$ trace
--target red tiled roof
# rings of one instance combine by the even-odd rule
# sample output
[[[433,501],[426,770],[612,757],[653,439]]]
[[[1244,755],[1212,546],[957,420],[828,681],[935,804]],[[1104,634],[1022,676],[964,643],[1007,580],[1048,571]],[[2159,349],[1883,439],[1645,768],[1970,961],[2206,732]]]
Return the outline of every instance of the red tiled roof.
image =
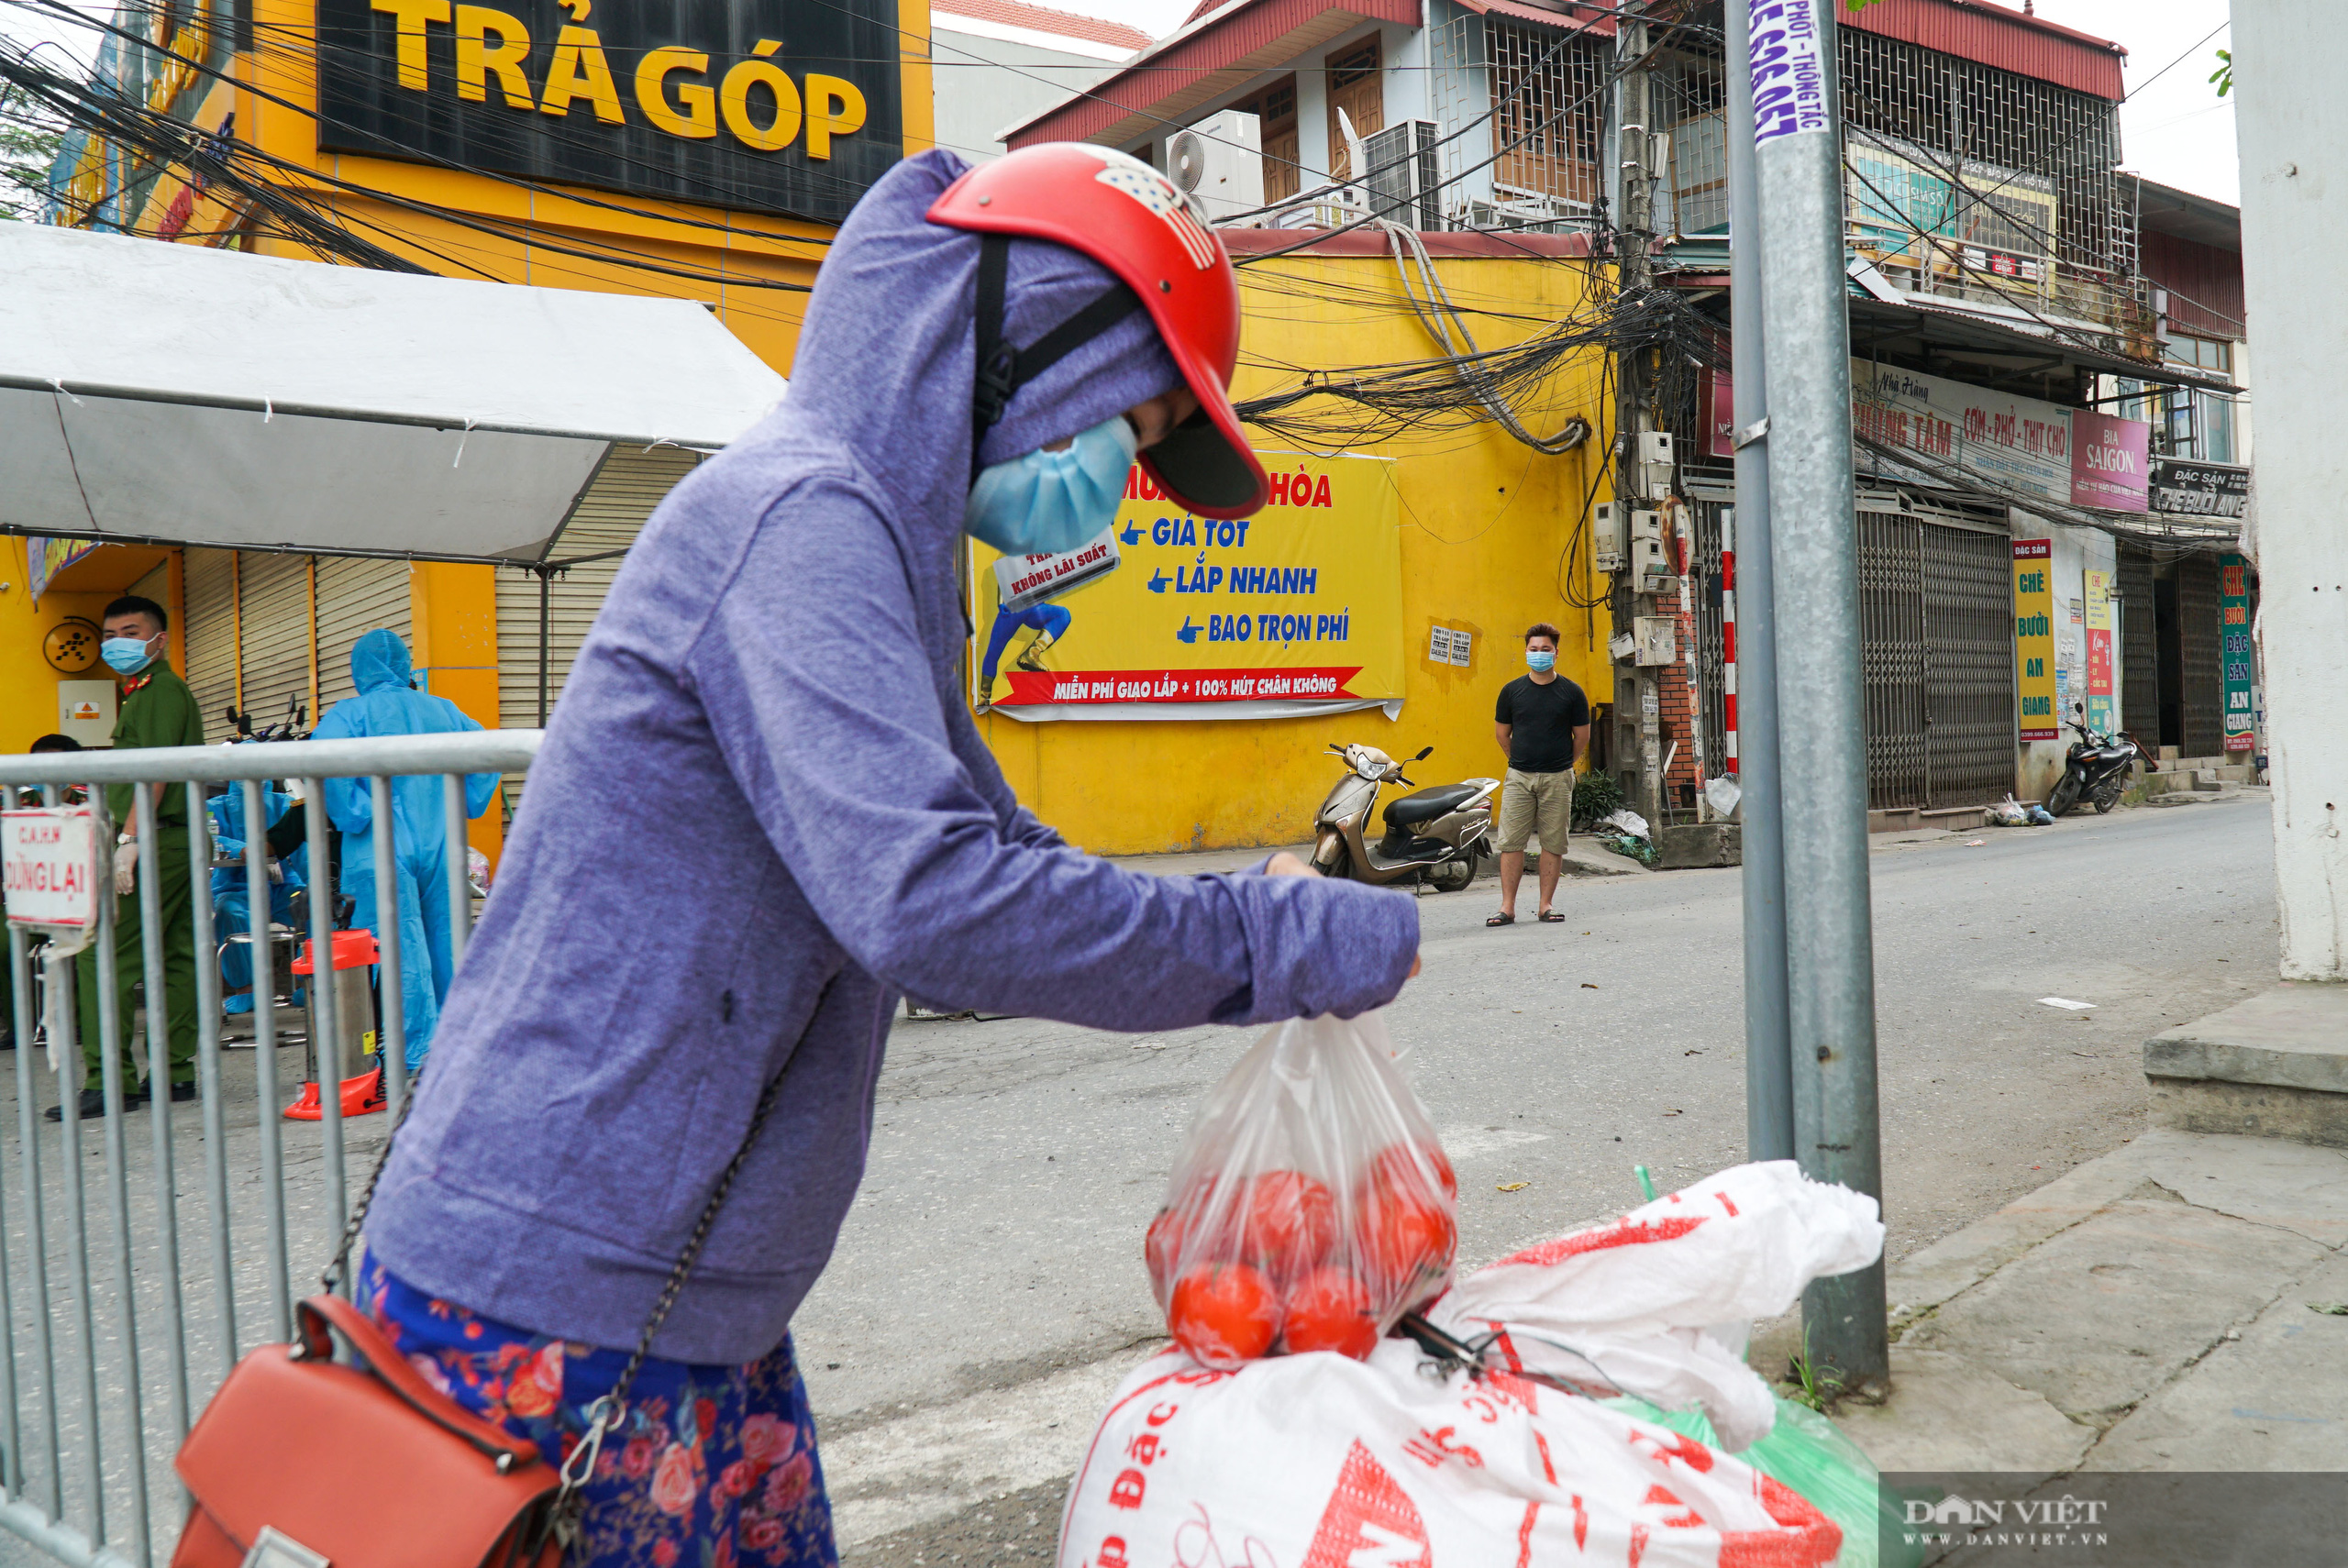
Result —
[[[1421,0],[1233,0],[1228,6],[1173,35],[1096,85],[1013,129],[1006,140],[1013,148],[1056,140],[1094,140],[1112,146],[1185,116],[1264,71],[1281,66],[1369,20],[1416,28],[1422,21]]]
[[[932,0],[932,12],[955,15],[1095,42],[1129,50],[1146,49],[1153,41],[1149,34],[1125,24],[1013,0]]]
[[[2115,101],[2123,97],[2122,67],[2127,52],[2123,46],[1984,0],[1873,0],[1860,10],[1837,14],[1844,25]]]

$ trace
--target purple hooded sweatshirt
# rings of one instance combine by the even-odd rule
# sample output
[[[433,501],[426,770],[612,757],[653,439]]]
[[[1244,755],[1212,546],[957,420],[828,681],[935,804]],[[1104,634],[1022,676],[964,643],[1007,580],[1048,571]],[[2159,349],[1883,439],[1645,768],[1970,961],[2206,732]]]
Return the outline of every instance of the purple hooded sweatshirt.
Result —
[[[771,1351],[827,1259],[867,1161],[877,1073],[900,994],[1135,1032],[1365,1010],[1396,995],[1418,949],[1417,911],[1407,895],[1313,878],[1139,876],[1069,847],[1015,801],[969,717],[958,671],[968,633],[956,581],[964,502],[970,483],[976,237],[923,217],[964,165],[935,150],[898,164],[853,211],[820,271],[783,405],[661,503],[620,571],[554,714],[481,923],[444,1006],[428,1075],[382,1178],[367,1230],[372,1252],[406,1284],[515,1326],[602,1347],[631,1346],[767,1082],[781,1074],[778,1103],[654,1349],[670,1360],[743,1364]],[[1146,315],[1137,315],[1021,390],[980,456],[997,462],[1076,433],[1179,383]],[[1012,247],[1006,317],[1013,340],[1031,343],[1108,284],[1104,270],[1065,248],[1022,241]]]

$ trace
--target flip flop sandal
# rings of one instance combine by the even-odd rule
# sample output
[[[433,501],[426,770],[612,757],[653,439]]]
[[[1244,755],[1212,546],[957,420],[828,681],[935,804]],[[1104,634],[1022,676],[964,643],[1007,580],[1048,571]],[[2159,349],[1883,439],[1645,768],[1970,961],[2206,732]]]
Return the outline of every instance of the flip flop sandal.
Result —
[[[1537,919],[1544,923],[1563,923],[1567,918],[1562,913],[1553,911],[1544,911],[1539,912]]]
[[[1486,922],[1487,928],[1511,925],[1515,923],[1516,916],[1509,913],[1499,913],[1488,918]]]

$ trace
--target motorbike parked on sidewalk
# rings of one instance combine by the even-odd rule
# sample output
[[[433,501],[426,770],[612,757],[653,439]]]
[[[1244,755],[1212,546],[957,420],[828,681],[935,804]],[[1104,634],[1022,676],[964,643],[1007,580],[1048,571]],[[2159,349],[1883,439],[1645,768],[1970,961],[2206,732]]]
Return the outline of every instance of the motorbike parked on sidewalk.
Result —
[[[2044,809],[2057,819],[2086,800],[2101,814],[2111,811],[2127,787],[2134,763],[2143,759],[2148,772],[2156,770],[2157,765],[2151,761],[2133,736],[2123,732],[2106,735],[2095,734],[2084,722],[2084,704],[2077,704],[2074,709],[2081,717],[2067,723],[2081,737],[2069,747],[2065,773],[2050,793]]]
[[[1497,778],[1473,778],[1456,783],[1428,787],[1389,802],[1382,814],[1383,834],[1370,837],[1369,823],[1381,790],[1386,784],[1413,785],[1401,772],[1402,766],[1374,746],[1331,744],[1328,749],[1339,755],[1347,771],[1324,801],[1316,816],[1313,868],[1322,874],[1380,886],[1424,882],[1442,892],[1464,890],[1473,879],[1479,856],[1490,853],[1490,798],[1501,783]],[[1423,760],[1433,753],[1430,745],[1410,761]]]

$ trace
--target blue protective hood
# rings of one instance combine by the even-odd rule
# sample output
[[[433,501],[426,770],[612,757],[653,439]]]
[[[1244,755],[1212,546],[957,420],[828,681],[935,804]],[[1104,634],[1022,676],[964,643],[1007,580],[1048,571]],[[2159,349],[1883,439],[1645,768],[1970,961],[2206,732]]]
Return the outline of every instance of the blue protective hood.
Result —
[[[925,212],[969,165],[950,152],[934,149],[899,163],[858,204],[823,263],[794,358],[787,397],[769,424],[816,423],[854,452],[863,468],[886,489],[915,538],[903,539],[918,558],[958,536],[973,470],[974,317],[980,236],[928,222]],[[1020,390],[979,454],[985,464],[1015,458],[1180,386],[1183,381],[1146,312],[1136,312]],[[1011,246],[1007,268],[1006,331],[1013,343],[1030,345],[1116,281],[1106,269],[1064,246],[1021,239]]]
[[[376,628],[360,635],[351,652],[351,671],[357,690],[361,696],[380,690],[409,688],[413,676],[411,656],[405,644],[396,634],[387,629]]]

